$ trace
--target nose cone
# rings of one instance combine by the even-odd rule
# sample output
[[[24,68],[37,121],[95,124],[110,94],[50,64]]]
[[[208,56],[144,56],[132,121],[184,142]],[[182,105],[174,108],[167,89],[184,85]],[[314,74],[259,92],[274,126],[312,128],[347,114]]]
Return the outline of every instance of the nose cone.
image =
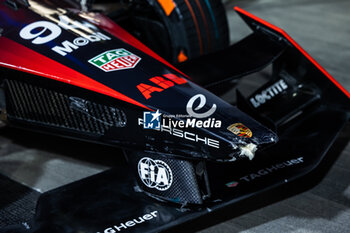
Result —
[[[211,116],[221,121],[223,125],[217,129],[213,129],[212,132],[215,133],[216,137],[222,139],[223,148],[226,147],[231,149],[231,152],[227,153],[225,160],[231,160],[233,161],[237,159],[246,157],[250,159],[250,160],[254,158],[256,151],[261,150],[268,145],[276,143],[278,140],[278,136],[271,130],[261,124],[248,115],[241,111],[237,108],[233,106],[228,106],[223,109],[217,109],[215,113]]]
[[[258,122],[248,115],[241,111],[236,107],[231,105],[210,93],[202,91],[200,94],[189,95],[185,97],[179,107],[175,109],[171,109],[173,114],[183,116],[181,119],[187,127],[186,131],[195,135],[192,139],[196,137],[192,145],[200,145],[204,138],[209,142],[214,143],[207,143],[208,148],[199,147],[203,157],[220,161],[233,161],[242,158],[246,158],[253,159],[256,151],[263,149],[265,147],[278,141],[278,137],[275,133]]]

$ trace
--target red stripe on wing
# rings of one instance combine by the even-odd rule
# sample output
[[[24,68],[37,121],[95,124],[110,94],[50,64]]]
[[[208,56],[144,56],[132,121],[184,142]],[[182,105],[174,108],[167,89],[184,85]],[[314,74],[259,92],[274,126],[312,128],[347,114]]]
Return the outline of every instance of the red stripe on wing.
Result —
[[[45,77],[93,91],[136,105],[149,110],[151,109],[140,103],[86,76],[74,70],[36,52],[24,46],[5,37],[0,37],[0,66],[22,71],[40,76]]]
[[[350,98],[350,93],[336,80],[314,59],[296,42],[282,29],[248,12],[238,7],[233,8],[238,12],[247,16],[264,25],[270,28],[284,36],[290,43],[294,46],[311,62],[332,82],[349,98]]]

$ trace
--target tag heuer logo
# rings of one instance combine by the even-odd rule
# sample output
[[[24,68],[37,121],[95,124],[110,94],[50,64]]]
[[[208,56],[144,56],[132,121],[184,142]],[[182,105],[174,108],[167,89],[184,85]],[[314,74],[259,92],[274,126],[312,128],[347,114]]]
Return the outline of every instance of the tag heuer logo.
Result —
[[[134,68],[141,59],[141,58],[122,48],[118,49],[110,50],[98,55],[88,61],[90,63],[106,72],[114,71],[118,70],[129,69]]]

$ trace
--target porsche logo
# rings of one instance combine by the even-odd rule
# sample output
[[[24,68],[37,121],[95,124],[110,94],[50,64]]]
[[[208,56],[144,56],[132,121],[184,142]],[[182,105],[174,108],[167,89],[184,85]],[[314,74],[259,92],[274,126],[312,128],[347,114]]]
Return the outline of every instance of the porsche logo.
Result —
[[[247,127],[241,123],[236,123],[227,127],[228,130],[234,134],[241,137],[247,138],[251,138],[252,136],[252,131]]]

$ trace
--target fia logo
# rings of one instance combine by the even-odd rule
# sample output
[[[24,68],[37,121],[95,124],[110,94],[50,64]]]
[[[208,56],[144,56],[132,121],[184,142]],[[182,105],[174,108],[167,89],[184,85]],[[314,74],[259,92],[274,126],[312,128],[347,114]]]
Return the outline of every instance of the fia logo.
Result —
[[[172,172],[169,166],[164,162],[160,160],[154,160],[150,158],[146,157],[144,157],[139,161],[138,166],[138,171],[140,178],[145,185],[149,188],[154,188],[161,191],[165,191],[165,190],[169,189],[172,184],[173,178]]]
[[[158,109],[156,112],[144,112],[143,118],[143,128],[145,129],[149,129],[160,130],[161,124],[161,112],[160,114]]]

